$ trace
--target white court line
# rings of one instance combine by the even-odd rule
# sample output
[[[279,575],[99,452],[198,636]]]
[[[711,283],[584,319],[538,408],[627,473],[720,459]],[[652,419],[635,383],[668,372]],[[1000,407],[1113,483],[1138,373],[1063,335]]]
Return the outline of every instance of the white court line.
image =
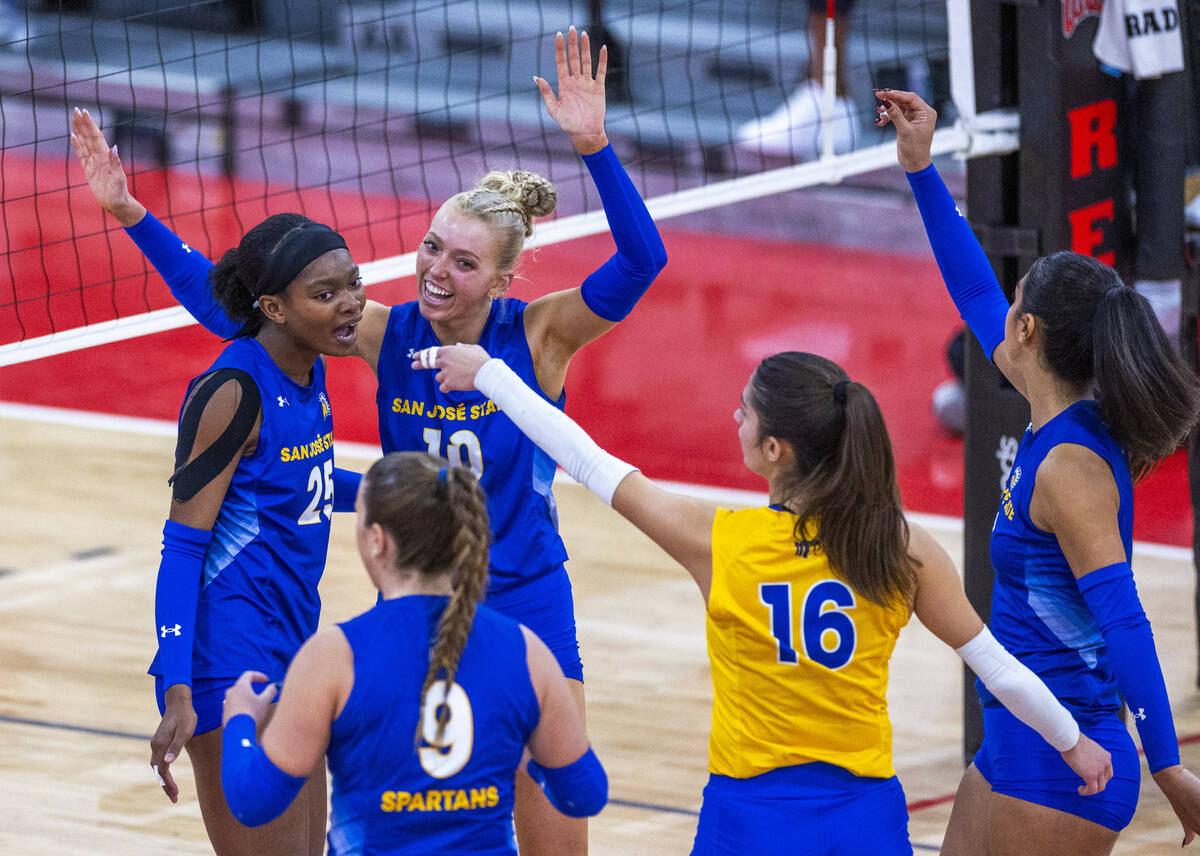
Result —
[[[174,422],[0,401],[0,418],[51,423],[100,430],[107,430],[154,436],[175,436],[178,427]],[[768,498],[766,493],[661,480],[655,482],[667,490],[716,502],[744,505],[765,505]],[[1148,542],[1134,541],[1134,556],[1191,562],[1193,555],[1192,548]],[[963,520],[959,517],[907,512],[907,518],[918,525],[952,533],[963,533]],[[338,440],[335,448],[336,454],[371,462],[382,455],[380,446]],[[555,481],[570,484],[575,481],[559,469]]]
[[[177,422],[98,413],[94,412],[0,401],[0,418],[10,418],[15,420],[41,422],[97,430],[107,430],[149,436],[175,437],[178,429]],[[382,455],[381,447],[368,444],[338,441],[336,448],[337,454],[373,462]]]

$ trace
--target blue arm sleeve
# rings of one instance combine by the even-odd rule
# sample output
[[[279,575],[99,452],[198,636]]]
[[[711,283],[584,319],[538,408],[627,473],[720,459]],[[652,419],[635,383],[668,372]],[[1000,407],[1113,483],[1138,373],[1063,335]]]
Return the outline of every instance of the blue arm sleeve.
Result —
[[[231,718],[225,726],[222,737],[221,781],[227,802],[234,817],[244,825],[253,827],[265,824],[282,814],[297,796],[308,778],[292,776],[279,769],[256,742],[256,724],[253,718],[245,713]]]
[[[933,253],[950,296],[963,319],[979,341],[989,359],[1004,337],[1004,327],[1009,305],[982,248],[932,164],[918,173],[908,173],[907,177],[915,197]]]
[[[591,746],[576,762],[560,768],[547,768],[530,759],[527,765],[527,772],[540,786],[553,806],[560,812],[571,817],[588,817],[599,813],[607,802],[608,790],[607,776]]]
[[[353,512],[355,508],[355,502],[358,489],[363,474],[356,472],[335,467],[333,476],[334,490],[333,511],[338,512]]]
[[[591,311],[610,321],[620,321],[628,315],[667,261],[666,251],[658,231],[639,193],[613,151],[610,144],[598,152],[582,156],[597,187],[617,251],[608,261],[586,279],[582,286],[582,297]]]
[[[1091,572],[1078,579],[1078,586],[1103,635],[1109,659],[1120,690],[1134,717],[1151,773],[1180,763],[1179,749],[1163,676],[1157,655],[1150,625],[1140,603],[1129,564],[1121,562]]]
[[[196,529],[167,519],[164,527],[162,556],[156,584],[155,601],[156,635],[158,639],[159,665],[162,671],[164,690],[176,684],[191,685],[191,668],[194,631],[204,556],[213,536],[212,531]]]
[[[213,265],[204,255],[194,250],[148,212],[141,221],[125,230],[142,252],[163,278],[176,300],[201,324],[211,332],[223,338],[233,338],[241,329],[242,325],[228,317],[212,297],[209,285],[209,275]]]

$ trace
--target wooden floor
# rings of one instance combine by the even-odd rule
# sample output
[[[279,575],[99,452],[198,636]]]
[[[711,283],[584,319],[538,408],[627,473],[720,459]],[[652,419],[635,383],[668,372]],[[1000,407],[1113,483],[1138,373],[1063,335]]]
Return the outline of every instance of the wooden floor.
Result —
[[[150,680],[144,673],[155,647],[151,617],[162,520],[168,505],[167,474],[174,450],[170,432],[154,426],[132,431],[0,416],[0,756],[0,853],[185,854],[209,852],[186,763],[178,764],[182,801],[173,807],[155,784],[148,766],[148,737],[158,722]],[[690,849],[705,771],[710,695],[700,598],[689,578],[648,541],[577,485],[558,489],[587,678],[588,718],[592,738],[609,772],[611,803],[591,827],[592,854],[683,854]],[[913,808],[910,831],[917,853],[937,851],[949,812],[949,800],[961,772],[959,660],[914,621],[903,633],[893,662],[890,693],[897,769]],[[1182,739],[1200,733],[1190,564],[1183,551],[1142,549],[1134,559],[1140,590],[1154,625]],[[338,515],[323,589],[325,622],[345,619],[373,604],[373,593],[354,552],[350,516]],[[1147,777],[1137,818],[1116,847],[1120,855],[1176,852],[1182,835],[1170,809]],[[961,554],[961,534],[951,522],[933,527],[953,555]],[[1184,762],[1200,770],[1200,743],[1184,745]],[[338,463],[363,469],[368,463],[341,454]]]

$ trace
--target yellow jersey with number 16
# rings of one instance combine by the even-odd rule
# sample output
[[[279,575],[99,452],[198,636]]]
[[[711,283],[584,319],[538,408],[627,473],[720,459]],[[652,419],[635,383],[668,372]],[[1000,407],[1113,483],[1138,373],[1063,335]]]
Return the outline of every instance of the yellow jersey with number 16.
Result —
[[[892,731],[887,709],[888,663],[900,630],[907,623],[911,609],[902,601],[886,609],[859,595],[833,573],[817,541],[797,541],[793,534],[797,515],[772,507],[717,512],[712,529],[712,583],[707,608],[707,640],[714,692],[709,770],[713,773],[743,779],[778,768],[811,762],[827,762],[861,776],[892,777]]]

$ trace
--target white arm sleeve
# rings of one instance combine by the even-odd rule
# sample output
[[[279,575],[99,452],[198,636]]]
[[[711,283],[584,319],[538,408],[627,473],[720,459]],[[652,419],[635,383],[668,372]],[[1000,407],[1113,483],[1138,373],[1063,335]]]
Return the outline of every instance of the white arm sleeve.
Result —
[[[532,390],[500,359],[492,358],[482,366],[475,376],[475,387],[497,404],[519,429],[563,467],[567,473],[596,494],[611,506],[614,493],[622,480],[637,468],[609,454],[599,447],[579,425]]]
[[[1069,712],[1034,673],[1021,663],[996,640],[985,625],[978,635],[955,651],[977,675],[988,689],[1008,710],[1033,729],[1058,751],[1062,752],[1074,748],[1081,734],[1078,725]]]

